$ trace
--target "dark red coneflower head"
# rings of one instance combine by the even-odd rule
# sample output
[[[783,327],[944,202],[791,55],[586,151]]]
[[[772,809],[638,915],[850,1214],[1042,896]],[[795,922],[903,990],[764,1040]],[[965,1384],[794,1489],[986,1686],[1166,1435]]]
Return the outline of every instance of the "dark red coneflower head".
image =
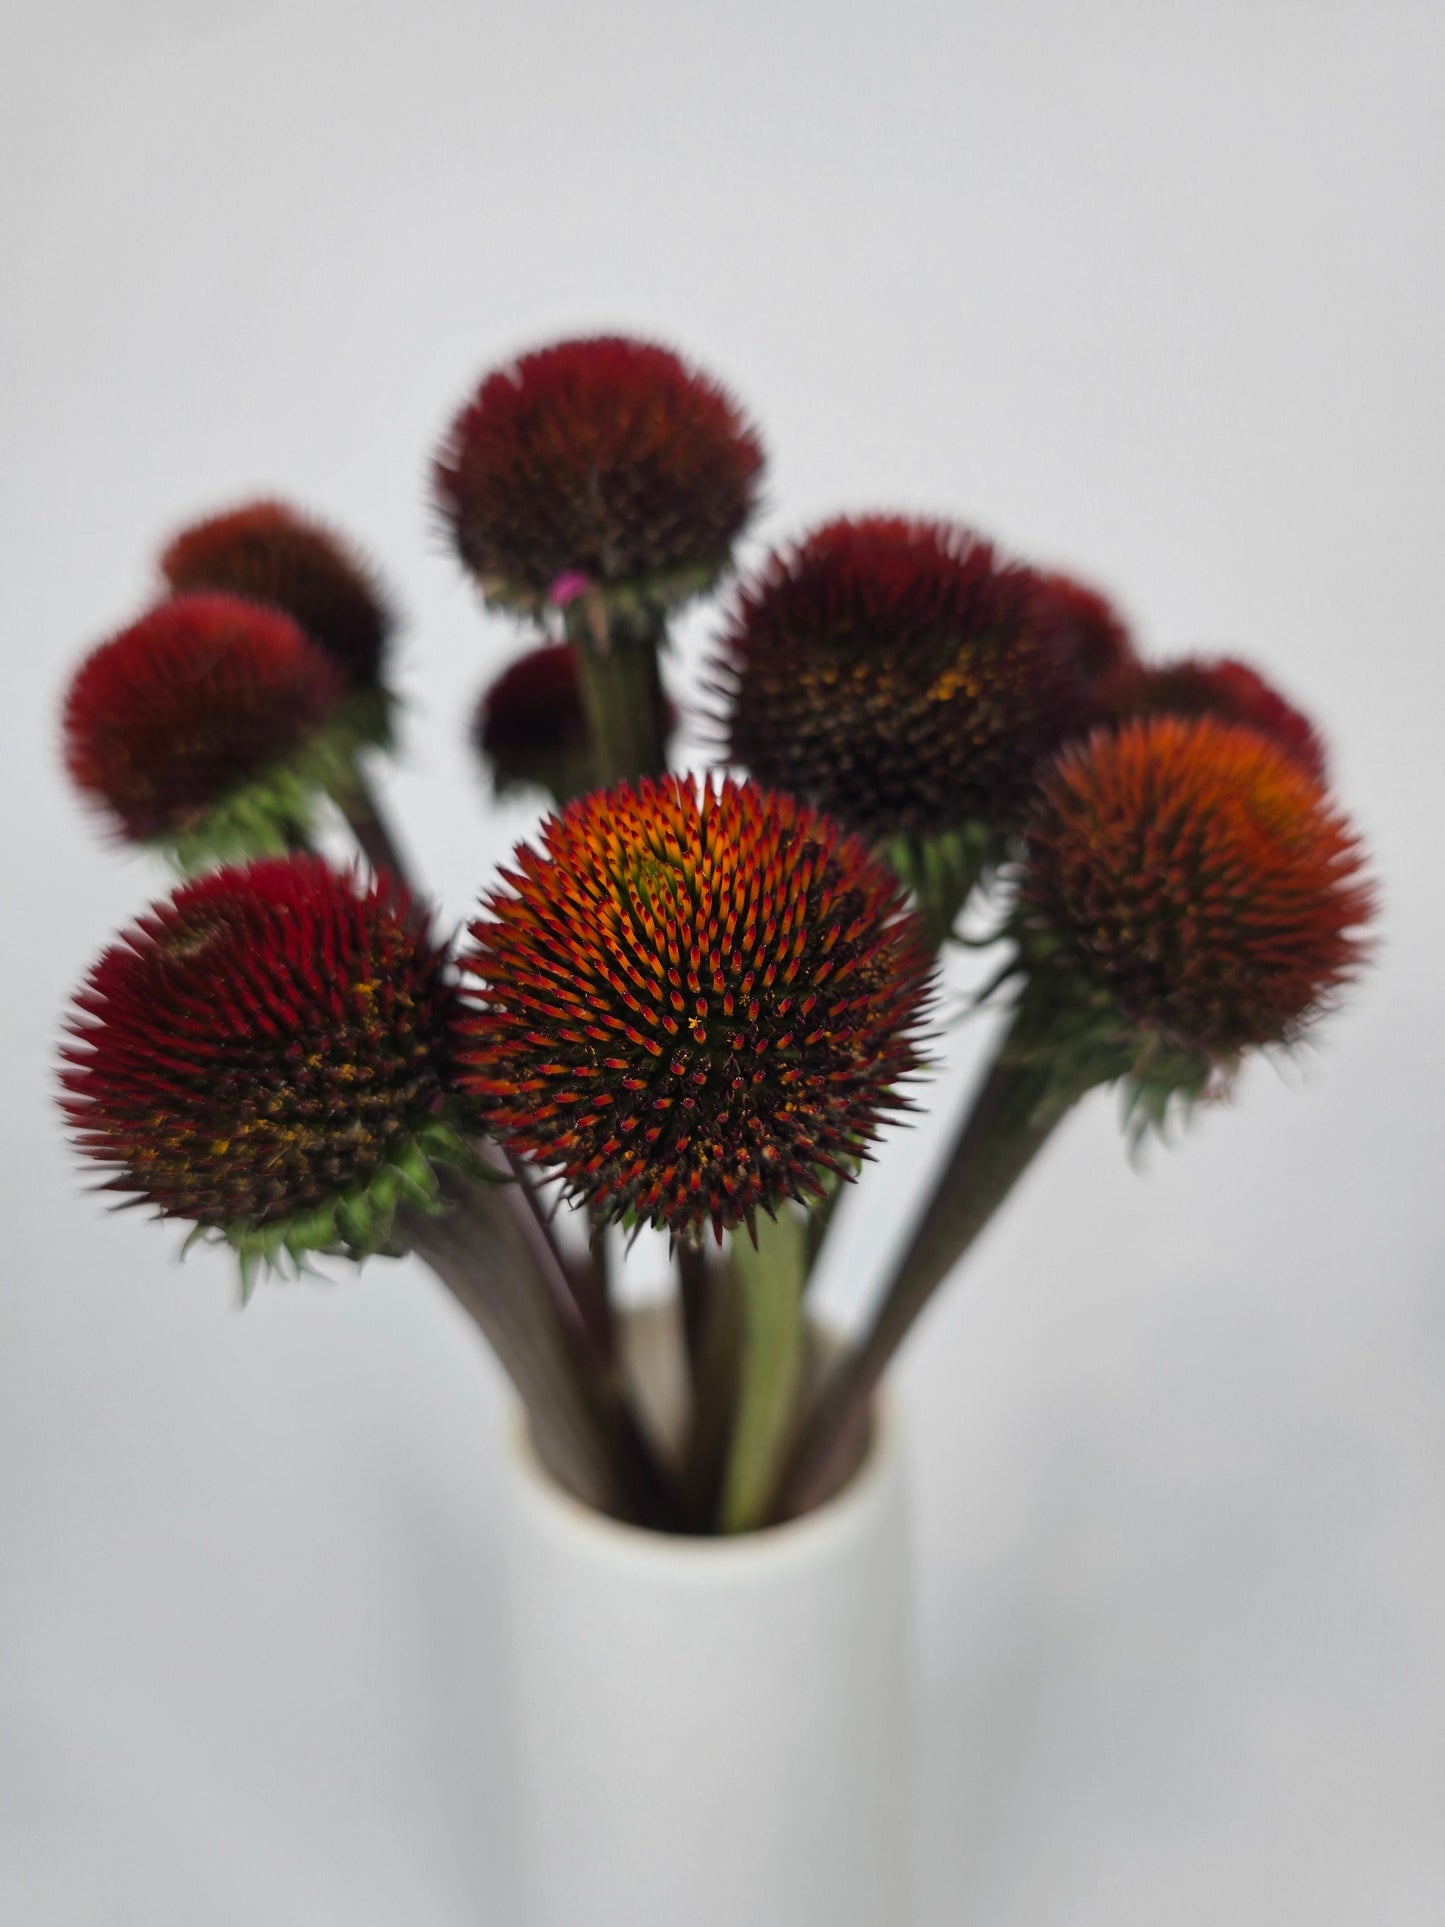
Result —
[[[500,795],[522,785],[540,785],[562,803],[594,787],[591,737],[577,672],[575,649],[564,641],[535,648],[514,662],[483,693],[474,716],[473,741]],[[666,703],[664,751],[678,720],[675,707]]]
[[[1097,731],[1085,743],[1065,750],[1046,779],[1030,825],[1015,914],[1022,950],[1044,987],[1073,983],[1165,1049],[1187,1053],[1225,1068],[1245,1048],[1294,1041],[1357,972],[1374,901],[1357,839],[1319,785],[1285,752],[1254,731],[1209,718],[1158,717]]]
[[[529,609],[589,586],[666,605],[706,588],[726,566],[735,540],[753,512],[763,463],[761,443],[725,390],[660,346],[620,336],[566,341],[528,354],[487,376],[456,419],[434,469],[436,496],[463,560],[490,600]]]
[[[791,798],[727,781],[717,790],[669,777],[589,795],[543,826],[541,851],[522,846],[504,887],[488,899],[462,967],[477,982],[477,1006],[465,1022],[459,1086],[476,1100],[488,1128],[517,1150],[560,1170],[569,1190],[606,1214],[693,1234],[710,1221],[716,1234],[792,1199],[819,1196],[823,1172],[847,1173],[889,1113],[907,1107],[894,1088],[918,1068],[917,1032],[929,995],[931,956],[890,872],[856,840]]]
[[[1037,762],[1079,722],[1079,643],[1074,627],[1039,591],[1039,578],[1025,568],[1001,564],[990,544],[947,522],[872,517],[834,521],[773,558],[742,592],[721,644],[719,685],[727,700],[728,754],[760,781],[792,791],[871,838],[936,836],[974,823],[998,833],[1015,828],[1031,792]]]
[[[1058,628],[1057,647],[1066,655],[1080,684],[1093,695],[1107,680],[1127,673],[1136,662],[1134,644],[1128,628],[1115,606],[1101,592],[1060,572],[1038,572],[1035,576],[1035,592],[1041,616]]]
[[[223,1235],[251,1261],[323,1249],[362,1255],[389,1243],[395,1206],[403,1197],[424,1202],[432,1188],[427,1156],[449,1154],[446,1102],[458,999],[444,953],[391,882],[366,888],[314,858],[294,856],[216,871],[185,885],[139,920],[99,961],[77,998],[63,1075],[64,1107],[79,1149],[110,1171],[107,1188]]]
[[[285,611],[340,668],[350,687],[367,687],[378,682],[394,618],[369,568],[340,536],[278,500],[260,500],[190,525],[169,542],[160,559],[161,572],[174,592],[221,591],[275,607]]]
[[[1237,659],[1186,658],[1157,667],[1126,663],[1118,665],[1101,683],[1101,697],[1106,715],[1111,721],[1151,715],[1209,716],[1255,730],[1290,755],[1309,776],[1322,785],[1328,779],[1325,747],[1312,723],[1252,667]]]
[[[184,596],[159,606],[92,652],[73,677],[64,706],[63,733],[68,772],[82,793],[104,805],[125,837],[137,841],[161,840],[184,847],[194,842],[283,842],[288,828],[305,826],[310,793],[292,767],[331,719],[344,691],[340,672],[285,614],[225,594]]]

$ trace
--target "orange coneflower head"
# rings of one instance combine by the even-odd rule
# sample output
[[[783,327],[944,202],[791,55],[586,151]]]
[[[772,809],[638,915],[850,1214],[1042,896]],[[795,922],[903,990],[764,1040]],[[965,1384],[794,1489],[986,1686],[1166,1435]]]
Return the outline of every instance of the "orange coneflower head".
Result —
[[[1181,1051],[1224,1065],[1248,1047],[1293,1042],[1358,972],[1373,904],[1357,837],[1318,783],[1292,756],[1257,731],[1210,717],[1183,719],[1165,716],[1098,730],[1085,743],[1065,749],[1046,778],[1028,830],[1015,916],[1023,953],[1040,986],[1071,981],[1104,994],[1126,1023]]]
[[[1251,728],[1292,756],[1305,772],[1322,785],[1328,779],[1325,747],[1310,720],[1249,664],[1233,658],[1208,659],[1191,656],[1158,666],[1124,663],[1114,666],[1101,682],[1100,693],[1104,714],[1114,722],[1148,715],[1205,716]]]
[[[524,846],[472,929],[473,947],[461,961],[476,986],[475,1009],[466,1021],[460,1087],[474,1099],[486,1127],[514,1148],[558,1169],[570,1190],[604,1214],[692,1233],[710,1222],[717,1234],[789,1199],[820,1196],[824,1172],[848,1175],[887,1115],[906,1106],[896,1086],[919,1068],[918,1027],[930,994],[931,958],[892,874],[857,840],[792,798],[728,780],[719,787],[670,777],[582,797],[543,827],[541,850]]]

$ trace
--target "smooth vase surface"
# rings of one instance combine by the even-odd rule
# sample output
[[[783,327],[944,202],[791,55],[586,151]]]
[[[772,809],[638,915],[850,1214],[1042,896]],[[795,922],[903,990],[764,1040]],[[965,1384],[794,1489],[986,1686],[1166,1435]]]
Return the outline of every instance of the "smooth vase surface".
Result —
[[[907,1920],[908,1578],[904,1491],[895,1420],[881,1407],[865,1461],[845,1491],[802,1520],[736,1539],[672,1538],[612,1522],[576,1502],[544,1473],[519,1423],[507,1461],[505,1539],[516,1845],[529,1927],[902,1927]]]

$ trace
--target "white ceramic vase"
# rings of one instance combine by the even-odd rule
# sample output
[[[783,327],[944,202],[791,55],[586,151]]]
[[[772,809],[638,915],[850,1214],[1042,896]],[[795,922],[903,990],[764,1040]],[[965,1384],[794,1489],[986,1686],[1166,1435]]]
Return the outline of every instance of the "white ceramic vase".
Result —
[[[904,1492],[895,1419],[883,1406],[863,1465],[843,1493],[803,1520],[733,1540],[670,1538],[606,1520],[570,1498],[540,1467],[520,1423],[513,1430],[505,1483],[505,1544],[516,1854],[528,1927],[903,1927],[907,1920],[909,1597]]]

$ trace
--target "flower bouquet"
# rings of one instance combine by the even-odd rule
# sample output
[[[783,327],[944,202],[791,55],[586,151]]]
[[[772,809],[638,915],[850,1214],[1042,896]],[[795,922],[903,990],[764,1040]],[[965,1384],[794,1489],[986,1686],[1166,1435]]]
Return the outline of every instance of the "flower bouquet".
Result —
[[[433,467],[436,508],[485,601],[532,630],[525,651],[479,699],[472,740],[497,792],[534,791],[552,810],[486,892],[459,943],[440,934],[386,824],[374,777],[398,735],[387,648],[395,620],[367,565],[333,532],[279,501],[251,503],[184,529],[162,551],[160,599],[81,664],[65,702],[67,767],[114,834],[168,859],[183,879],[104,952],[77,996],[64,1054],[63,1103],[76,1143],[114,1192],[235,1251],[244,1295],[273,1274],[414,1252],[473,1315],[517,1389],[539,1477],[556,1499],[638,1549],[783,1546],[857,1497],[884,1450],[875,1393],[899,1345],[1070,1108],[1097,1085],[1118,1085],[1133,1135],[1226,1095],[1243,1058],[1300,1041],[1359,971],[1373,899],[1359,843],[1328,792],[1324,748],[1310,722],[1254,669],[1233,659],[1146,663],[1106,598],[950,522],[871,513],[815,527],[729,588],[734,548],[758,507],[763,447],[728,392],[661,346],[607,337],[551,345],[490,373],[455,419]],[[994,951],[977,1003],[1007,1007],[998,1043],[926,1200],[852,1343],[825,1340],[809,1323],[808,1294],[844,1186],[859,1180],[879,1132],[923,1101],[941,1010],[937,961],[955,943]],[[716,775],[670,774],[669,619],[724,588],[703,685]],[[670,1365],[639,1368],[637,1334],[618,1314],[608,1232],[665,1231],[678,1313]],[[885,1918],[882,1901],[814,1903],[800,1888],[778,1920]],[[338,869],[313,848],[326,798],[350,826],[358,862]],[[824,1825],[821,1853],[843,1868],[866,1800]],[[853,1648],[824,1699],[846,1702],[861,1663]],[[870,1735],[838,1729],[837,1747],[866,1751]],[[789,1880],[758,1848],[769,1893]]]

